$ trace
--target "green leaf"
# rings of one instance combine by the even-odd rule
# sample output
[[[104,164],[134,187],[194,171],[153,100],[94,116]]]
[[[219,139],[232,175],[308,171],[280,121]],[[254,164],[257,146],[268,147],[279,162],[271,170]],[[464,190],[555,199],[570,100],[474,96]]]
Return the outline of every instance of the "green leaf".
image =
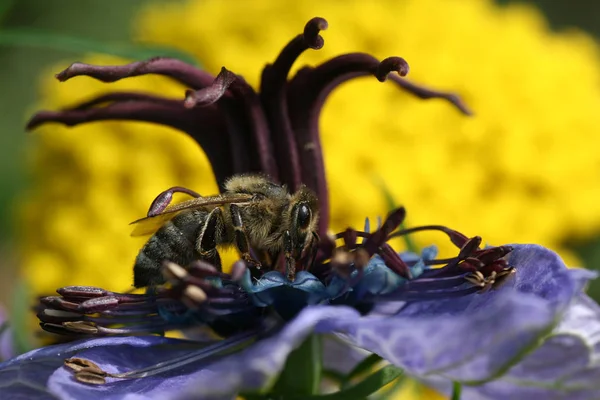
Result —
[[[193,57],[187,53],[173,48],[158,46],[153,46],[129,43],[107,43],[90,39],[59,34],[38,30],[23,28],[14,28],[8,29],[0,30],[0,45],[9,46],[23,46],[45,48],[76,53],[99,53],[113,55],[135,60],[141,60],[159,56],[170,57],[179,59],[195,66],[199,66],[198,61]]]
[[[383,391],[376,394],[378,395],[374,398],[378,400],[389,399],[398,399],[399,393],[403,388],[404,384],[409,380],[403,375],[394,381],[390,386],[392,386]],[[419,394],[421,390],[419,390],[420,386],[416,385],[417,387],[411,392],[414,394],[414,398],[418,399],[422,398]]]
[[[0,23],[3,20],[14,5],[15,4],[15,0],[0,0]]]
[[[360,362],[354,368],[345,378],[342,386],[345,387],[349,385],[353,379],[368,372],[377,364],[382,361],[382,358],[376,354],[371,354]]]
[[[399,207],[398,206],[387,186],[383,180],[380,177],[376,176],[373,179],[374,184],[379,187],[385,199],[387,205],[388,211],[391,211]],[[403,238],[407,250],[414,253],[418,253],[417,247],[412,239],[409,235],[404,235]],[[403,223],[398,227],[401,229],[405,229],[405,224]]]
[[[459,382],[453,382],[453,390],[451,398],[451,400],[460,400],[461,396],[462,388],[462,384]]]
[[[322,400],[336,400],[359,399],[363,399],[379,390],[399,377],[403,374],[403,370],[392,365],[389,365],[382,368],[359,383],[353,386],[331,394],[307,396],[290,396],[285,399]]]
[[[274,393],[286,395],[286,399],[290,395],[312,395],[318,393],[321,381],[322,369],[322,349],[321,336],[312,334],[303,343],[303,344],[291,353],[286,362],[285,367],[272,390]]]
[[[322,378],[327,378],[331,380],[337,384],[341,386],[346,379],[346,376],[343,374],[334,370],[327,369],[323,369],[322,372]]]

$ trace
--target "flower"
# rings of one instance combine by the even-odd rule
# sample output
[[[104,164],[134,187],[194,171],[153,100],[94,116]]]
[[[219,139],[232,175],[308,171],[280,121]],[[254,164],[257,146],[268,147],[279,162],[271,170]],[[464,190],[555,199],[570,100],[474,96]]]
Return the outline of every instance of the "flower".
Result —
[[[541,338],[551,332],[593,274],[584,270],[568,270],[557,255],[542,247],[517,245],[481,248],[481,237],[469,237],[440,225],[399,229],[405,217],[405,208],[397,208],[373,232],[367,223],[363,232],[349,228],[333,237],[327,236],[328,218],[321,219],[320,238],[312,254],[298,255],[295,274],[288,263],[283,273],[277,264],[260,269],[239,260],[228,274],[200,260],[186,268],[170,262],[162,272],[169,285],[150,288],[146,294],[121,294],[89,286],[63,287],[56,296],[42,298],[38,313],[43,329],[58,333],[89,336],[162,333],[167,330],[203,326],[219,334],[223,339],[189,352],[190,343],[156,337],[135,339],[95,339],[36,351],[1,365],[7,393],[19,394],[30,386],[25,377],[31,372],[50,377],[41,391],[65,398],[87,396],[125,396],[229,398],[243,391],[288,390],[274,384],[289,355],[313,334],[338,334],[351,344],[377,354],[412,376],[481,385],[505,373],[538,345]],[[154,71],[174,77],[193,86],[182,102],[139,93],[110,93],[65,111],[39,113],[31,119],[30,128],[51,120],[71,124],[112,118],[145,120],[171,125],[189,134],[204,148],[220,183],[229,174],[265,172],[294,190],[303,182],[317,193],[324,216],[329,209],[316,118],[327,93],[342,80],[372,74],[383,81],[393,69],[404,75],[409,70],[405,61],[394,56],[381,62],[363,53],[340,56],[313,69],[304,69],[288,82],[289,67],[301,51],[324,44],[318,32],[326,27],[325,20],[315,17],[264,71],[260,94],[256,94],[241,78],[224,68],[215,79],[178,61],[160,58],[124,66],[100,67],[77,63],[56,76],[61,80],[84,74],[107,82]],[[398,255],[387,242],[391,239],[421,231],[441,231],[459,251],[457,257],[437,258],[434,248],[425,249],[420,256],[413,254]],[[420,96],[446,98],[463,111],[467,110],[456,96],[428,90],[395,78],[399,86]],[[183,187],[161,192],[149,210],[149,217],[166,209],[174,192],[193,193]],[[138,347],[153,347],[142,358],[133,355]],[[69,356],[64,365],[75,372],[57,368],[57,358]],[[385,366],[385,375],[398,376],[399,370]],[[338,248],[335,240],[344,240]]]
[[[559,252],[569,265],[579,265],[564,244],[573,237],[594,238],[600,219],[595,203],[600,194],[593,167],[598,162],[595,142],[599,108],[597,46],[591,36],[575,31],[552,32],[538,9],[522,4],[498,5],[492,0],[443,1],[427,0],[352,2],[325,0],[288,3],[266,0],[232,4],[219,0],[191,0],[175,3],[151,2],[134,24],[135,35],[144,41],[178,47],[196,56],[204,69],[216,75],[224,64],[257,89],[262,67],[308,19],[318,13],[326,14],[333,29],[327,32],[327,44],[321,51],[307,51],[298,65],[315,65],[342,52],[361,51],[381,58],[401,52],[413,66],[409,80],[460,93],[476,114],[476,118],[464,118],[442,101],[422,102],[398,91],[394,84],[379,85],[370,78],[352,80],[334,91],[324,106],[320,126],[330,196],[332,230],[361,225],[364,217],[382,215],[389,209],[376,182],[378,176],[387,185],[392,197],[410,209],[408,225],[433,221],[484,237],[491,243],[538,243]],[[127,122],[105,122],[69,129],[54,125],[35,131],[29,190],[22,200],[19,236],[23,276],[36,294],[45,295],[62,285],[86,284],[121,291],[131,283],[130,269],[106,270],[106,253],[117,266],[132,263],[143,242],[130,238],[127,223],[142,216],[156,193],[170,186],[185,186],[205,195],[218,192],[206,155],[185,135],[174,135],[171,129],[154,124]],[[106,85],[90,79],[76,79],[61,85],[44,73],[40,101],[47,110],[76,104],[107,91]],[[111,83],[113,90],[144,91],[180,99],[183,87],[169,78],[148,76]],[[94,55],[82,58],[88,64],[117,65],[128,61]],[[417,246],[427,246],[436,238],[425,234],[413,237]],[[440,242],[440,253],[451,255],[452,247]],[[570,182],[569,191],[564,191],[564,182]]]
[[[296,317],[264,338],[236,353],[213,358],[225,348],[238,346],[259,334],[254,330],[247,330],[196,350],[191,350],[189,341],[156,337],[109,337],[85,340],[38,349],[0,365],[0,380],[4,393],[21,394],[36,390],[62,398],[193,398],[201,393],[203,398],[231,398],[241,391],[268,390],[284,366],[287,356],[312,333],[336,333],[352,344],[377,353],[409,374],[424,378],[486,384],[466,389],[491,398],[505,398],[490,391],[495,388],[505,396],[507,386],[503,380],[484,383],[509,371],[519,371],[521,377],[550,379],[558,374],[586,369],[587,374],[575,376],[579,393],[589,392],[579,398],[589,398],[598,372],[590,353],[593,349],[585,346],[574,346],[575,354],[567,354],[560,345],[570,348],[574,343],[562,340],[569,335],[574,341],[581,332],[594,333],[580,320],[594,313],[593,326],[598,324],[598,308],[581,291],[586,281],[594,275],[586,270],[568,270],[557,255],[537,245],[516,246],[507,261],[519,271],[501,287],[484,293],[406,303],[391,316],[381,309],[364,316],[349,306],[320,305],[306,306]],[[95,386],[72,380],[72,372],[62,366],[64,357],[70,357],[66,364],[79,371],[78,380],[95,383],[110,382]],[[528,387],[510,386],[510,398],[526,398]],[[539,348],[539,338],[552,331]],[[91,366],[82,371],[82,358]],[[558,368],[559,363],[567,363],[567,368]],[[378,268],[374,260],[369,267]],[[299,290],[287,287],[290,293]],[[437,272],[426,269],[424,274]],[[177,368],[168,369],[179,361]],[[139,351],[146,347],[153,351]],[[113,305],[113,312],[120,308]]]

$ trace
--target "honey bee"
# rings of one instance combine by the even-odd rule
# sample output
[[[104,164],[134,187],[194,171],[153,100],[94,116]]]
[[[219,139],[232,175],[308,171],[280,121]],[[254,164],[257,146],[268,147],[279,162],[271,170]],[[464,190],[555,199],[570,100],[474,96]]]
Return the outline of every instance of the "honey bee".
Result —
[[[311,190],[304,186],[291,195],[285,185],[279,185],[260,175],[237,175],[226,180],[223,194],[207,197],[203,197],[183,188],[173,188],[163,192],[169,201],[175,191],[187,193],[197,198],[153,210],[157,203],[164,202],[160,196],[154,201],[147,217],[132,222],[135,226],[132,236],[154,234],[139,252],[134,265],[134,287],[141,287],[162,284],[164,280],[161,270],[165,261],[174,262],[185,267],[197,260],[207,261],[220,270],[222,262],[216,247],[236,246],[243,260],[256,268],[263,266],[274,269],[283,252],[285,259],[287,278],[293,281],[295,276],[296,261],[308,255],[309,251],[315,252],[318,239],[316,231],[319,217],[317,196]],[[258,261],[250,254],[251,248]]]

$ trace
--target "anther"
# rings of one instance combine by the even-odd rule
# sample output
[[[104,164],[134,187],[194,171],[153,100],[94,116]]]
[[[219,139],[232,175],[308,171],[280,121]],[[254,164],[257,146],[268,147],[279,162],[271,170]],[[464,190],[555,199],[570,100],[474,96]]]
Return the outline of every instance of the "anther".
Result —
[[[94,385],[102,385],[106,383],[105,375],[100,375],[95,372],[96,371],[92,371],[85,369],[82,370],[77,372],[76,371],[75,376],[76,380],[83,383]]]
[[[382,225],[374,232],[370,235],[368,237],[364,244],[365,250],[371,255],[375,253],[379,247],[389,239],[389,235],[404,221],[406,214],[404,207],[399,207],[389,213]]]
[[[62,297],[85,297],[83,298],[92,297],[101,297],[110,293],[103,289],[95,287],[87,286],[68,286],[56,290]]]
[[[91,323],[83,321],[68,321],[61,324],[68,330],[73,332],[87,334],[94,334],[98,333],[98,328]]]
[[[98,374],[106,374],[98,365],[93,362],[89,360],[76,357],[72,357],[74,358],[69,358],[64,360],[64,366],[76,372],[84,370],[96,372]]]
[[[495,261],[505,256],[514,250],[512,246],[497,246],[499,247],[494,247],[482,250],[477,253],[475,257],[485,264]]]
[[[394,271],[398,275],[408,280],[412,279],[412,275],[410,270],[407,265],[393,249],[389,244],[385,243],[380,247],[378,253],[383,259],[387,267]]]
[[[188,308],[193,309],[198,309],[199,305],[205,302],[207,298],[206,294],[203,290],[196,286],[188,285],[183,292],[183,296],[182,296],[181,300]]]
[[[183,282],[187,276],[188,278],[188,272],[184,268],[173,262],[168,261],[163,263],[163,267],[162,272],[164,278],[169,282],[174,285]]]
[[[349,278],[353,270],[352,265],[353,259],[352,254],[345,249],[341,248],[337,248],[334,252],[331,258],[331,267],[334,272],[340,276],[344,278]]]
[[[79,304],[77,310],[83,312],[88,313],[92,313],[105,311],[118,306],[120,302],[118,298],[113,296],[104,296],[106,297],[91,298],[93,299],[86,300]]]
[[[475,286],[481,287],[485,287],[486,279],[483,274],[479,271],[475,271],[471,273],[467,275],[466,275],[464,279],[469,282]]]
[[[476,251],[479,247],[482,241],[482,239],[479,235],[469,239],[462,247],[459,253],[458,258],[458,259],[463,260],[467,258],[472,255],[474,251]]]
[[[361,269],[367,266],[369,262],[371,257],[365,249],[361,247],[359,247],[353,252],[354,256],[354,263],[356,268],[360,270]]]
[[[470,271],[472,272],[477,271],[486,265],[476,258],[471,257],[467,257],[467,258],[458,264],[458,266],[462,269],[466,271]]]

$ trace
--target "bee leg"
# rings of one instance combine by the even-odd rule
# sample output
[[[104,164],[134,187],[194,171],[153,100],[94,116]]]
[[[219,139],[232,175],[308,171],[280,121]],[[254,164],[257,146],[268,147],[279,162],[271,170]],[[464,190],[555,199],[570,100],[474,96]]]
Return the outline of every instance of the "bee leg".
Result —
[[[259,261],[261,264],[261,266],[266,265],[270,270],[275,268],[273,259],[277,257],[275,257],[267,251],[266,250],[262,250],[257,252],[257,257]]]
[[[202,259],[210,263],[221,272],[222,269],[220,256],[216,248],[217,244],[222,242],[222,238],[224,230],[224,222],[221,208],[217,207],[208,214],[196,243],[196,249]]]
[[[192,190],[182,187],[173,187],[160,193],[153,201],[150,206],[148,211],[147,216],[150,217],[157,215],[164,211],[171,202],[173,198],[174,193],[184,193],[192,197],[197,198],[201,198],[201,195]]]
[[[311,249],[311,259],[310,263],[308,267],[310,269],[315,263],[317,255],[320,238],[318,234],[317,233],[313,231],[312,233],[312,237],[310,245]]]
[[[287,229],[284,234],[284,252],[286,263],[286,271],[287,279],[291,281],[295,281],[295,277],[296,269],[295,260],[292,254],[293,252],[293,245],[291,236],[289,231]]]
[[[235,231],[235,242],[237,247],[241,254],[243,260],[250,265],[260,269],[261,263],[253,258],[250,253],[249,246],[249,242],[246,233],[245,233],[240,211],[238,206],[234,204],[230,204],[230,210],[232,221]]]

